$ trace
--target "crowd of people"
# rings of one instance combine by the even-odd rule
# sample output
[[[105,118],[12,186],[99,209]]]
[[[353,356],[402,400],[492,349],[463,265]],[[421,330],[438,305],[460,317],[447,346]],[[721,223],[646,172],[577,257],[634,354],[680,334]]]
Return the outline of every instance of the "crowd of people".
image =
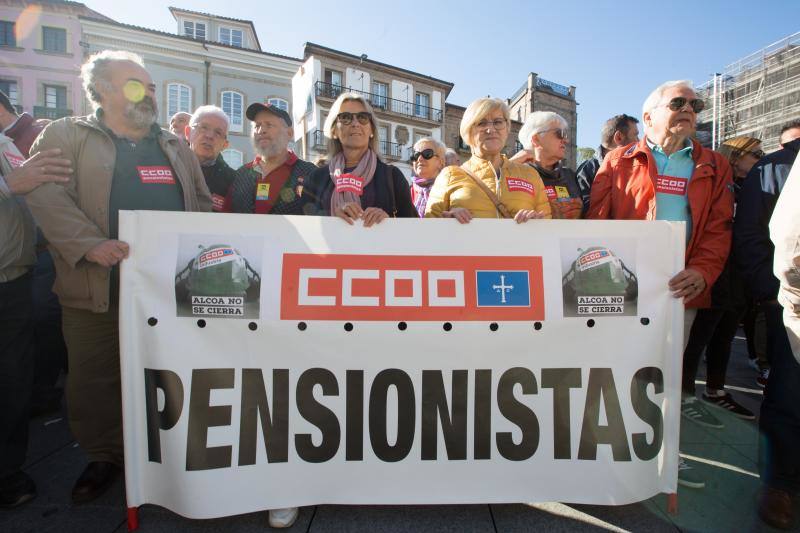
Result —
[[[26,453],[29,415],[60,409],[59,373],[68,369],[65,391],[70,428],[89,461],[72,489],[72,502],[83,503],[99,497],[120,474],[123,462],[118,323],[119,263],[129,255],[129,245],[119,239],[119,210],[208,211],[230,213],[332,216],[370,228],[388,218],[451,218],[464,225],[476,218],[503,218],[534,226],[537,219],[671,220],[685,222],[686,266],[668,282],[673,295],[686,303],[681,413],[688,422],[714,428],[724,427],[714,409],[722,409],[744,419],[756,418],[724,388],[733,335],[743,321],[760,386],[767,385],[759,423],[764,439],[759,515],[770,524],[788,529],[793,522],[791,498],[800,479],[800,365],[783,324],[768,223],[800,146],[800,121],[788,123],[781,133],[781,150],[765,157],[759,138],[735,137],[714,151],[695,141],[696,119],[704,104],[688,81],[669,81],[654,89],[642,105],[643,138],[639,139],[639,119],[618,113],[604,124],[598,156],[582,163],[576,172],[563,164],[570,131],[564,118],[553,112],[532,112],[518,134],[523,150],[509,158],[503,153],[511,130],[508,105],[498,98],[479,98],[466,107],[459,132],[473,155],[465,162],[435,138],[422,138],[413,145],[411,181],[379,156],[376,119],[369,101],[357,93],[344,92],[334,101],[323,127],[329,149],[325,161],[306,162],[288,148],[294,133],[288,112],[258,101],[247,108],[256,158],[235,170],[221,156],[228,143],[229,118],[219,107],[208,105],[171,117],[169,133],[157,125],[156,87],[138,55],[107,50],[91,57],[82,67],[83,87],[95,113],[45,123],[17,113],[6,95],[0,94],[0,449],[0,507],[15,507],[36,497],[35,483],[22,469]],[[680,460],[679,484],[700,489],[706,484],[688,462]],[[289,527],[297,517],[297,509],[270,510],[270,525]],[[695,394],[695,380],[702,353],[706,354],[708,380],[700,399]]]

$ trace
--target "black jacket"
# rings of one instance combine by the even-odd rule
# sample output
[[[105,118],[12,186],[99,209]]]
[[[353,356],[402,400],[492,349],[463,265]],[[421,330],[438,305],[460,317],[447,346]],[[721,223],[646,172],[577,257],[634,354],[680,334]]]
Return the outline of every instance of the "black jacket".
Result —
[[[733,232],[733,251],[736,262],[757,303],[776,299],[780,283],[773,273],[774,246],[770,240],[768,225],[778,198],[800,149],[800,138],[786,144],[784,148],[761,159],[750,171],[744,181],[737,203]]]
[[[591,187],[595,177],[601,165],[602,158],[594,157],[586,160],[578,166],[576,173],[576,180],[580,193],[583,204],[582,217],[589,211],[590,199]]]
[[[391,216],[403,218],[420,218],[411,200],[409,183],[398,168],[388,165],[378,160],[374,177],[364,188],[361,200],[362,208],[377,207],[382,209]],[[331,197],[334,190],[334,186],[328,166],[314,170],[307,179],[303,192],[304,213],[325,216],[331,215],[330,210]]]

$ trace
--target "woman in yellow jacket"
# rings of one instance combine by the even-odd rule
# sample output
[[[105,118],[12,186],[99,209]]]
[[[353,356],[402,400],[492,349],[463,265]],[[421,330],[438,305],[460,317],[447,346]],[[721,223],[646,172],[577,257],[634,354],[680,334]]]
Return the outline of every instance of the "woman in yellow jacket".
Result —
[[[496,218],[513,217],[518,224],[531,219],[551,218],[551,212],[543,183],[537,171],[529,166],[515,163],[507,159],[501,152],[508,138],[510,122],[508,106],[502,100],[494,98],[481,98],[471,103],[466,110],[460,124],[460,134],[472,151],[472,157],[460,167],[452,166],[446,167],[437,178],[430,193],[425,213],[425,218],[455,218],[461,223],[467,223],[473,218]],[[487,187],[488,192],[475,181],[479,180]]]

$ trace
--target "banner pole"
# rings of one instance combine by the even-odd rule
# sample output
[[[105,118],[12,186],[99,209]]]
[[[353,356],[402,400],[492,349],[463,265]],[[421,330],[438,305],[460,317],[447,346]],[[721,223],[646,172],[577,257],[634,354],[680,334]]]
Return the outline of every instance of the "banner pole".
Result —
[[[667,504],[667,510],[670,515],[674,516],[678,516],[678,497],[677,493],[668,493],[667,496],[668,499]]]
[[[139,525],[138,518],[138,507],[127,507],[127,531],[132,532],[138,530]]]

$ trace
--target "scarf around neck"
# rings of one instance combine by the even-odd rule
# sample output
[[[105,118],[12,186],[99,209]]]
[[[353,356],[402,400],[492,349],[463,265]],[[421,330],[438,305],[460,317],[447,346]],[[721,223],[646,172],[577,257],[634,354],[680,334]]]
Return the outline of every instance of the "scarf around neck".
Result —
[[[334,190],[331,196],[330,214],[333,215],[338,208],[349,202],[356,202],[360,203],[360,196],[350,191],[337,192],[336,187],[336,180],[343,174],[345,166],[345,158],[343,152],[339,152],[331,160],[329,164],[330,177],[334,184]],[[354,169],[349,173],[363,179],[362,190],[370,183],[375,173],[377,165],[377,155],[369,148]]]

